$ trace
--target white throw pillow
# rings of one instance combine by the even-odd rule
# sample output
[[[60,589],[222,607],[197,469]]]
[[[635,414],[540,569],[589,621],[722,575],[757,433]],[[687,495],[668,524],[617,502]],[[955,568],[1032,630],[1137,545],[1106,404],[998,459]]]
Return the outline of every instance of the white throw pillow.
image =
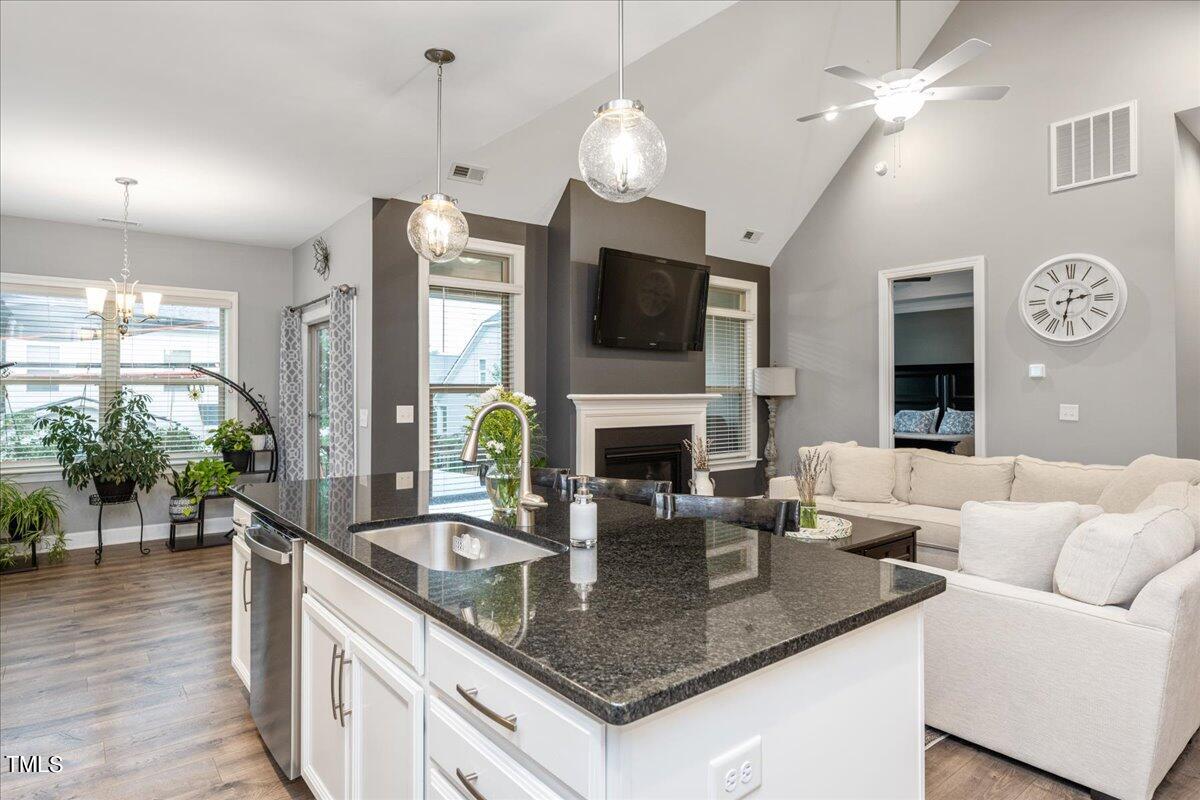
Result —
[[[1054,584],[1059,594],[1093,605],[1127,605],[1150,580],[1192,553],[1195,537],[1191,522],[1182,511],[1164,505],[1126,514],[1103,514],[1079,525],[1066,540],[1054,571]]]
[[[1182,481],[1177,481],[1163,484],[1156,488],[1147,499],[1138,506],[1137,510],[1140,511],[1157,506],[1166,506],[1180,509],[1191,520],[1196,537],[1194,548],[1200,551],[1200,482],[1191,483]]]
[[[1044,591],[1052,590],[1054,572],[1063,544],[1081,522],[1084,514],[1080,505],[1072,501],[1029,503],[1002,501],[977,502],[969,501],[962,506],[959,548],[959,566],[961,571],[1013,585]]]
[[[1136,459],[1112,480],[1095,501],[1109,512],[1122,513],[1133,512],[1157,487],[1164,483],[1179,481],[1191,481],[1200,479],[1200,460],[1167,457],[1156,455],[1146,455]]]
[[[815,449],[824,453],[828,458],[835,449],[847,447],[857,447],[857,441],[838,442],[826,441],[819,445],[803,447],[799,448],[799,455],[803,455],[808,450]],[[833,486],[829,461],[827,461],[825,470],[817,481],[816,494],[828,496],[833,494]]]
[[[893,451],[869,447],[842,447],[833,450],[831,456],[831,470],[834,496],[836,500],[879,503],[891,503],[896,501],[892,493],[896,480],[895,465],[897,460]]]

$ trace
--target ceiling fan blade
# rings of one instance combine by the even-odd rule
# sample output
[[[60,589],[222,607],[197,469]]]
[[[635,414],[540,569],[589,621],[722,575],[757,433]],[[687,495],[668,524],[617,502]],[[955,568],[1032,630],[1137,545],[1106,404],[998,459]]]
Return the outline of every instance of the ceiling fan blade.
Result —
[[[831,112],[841,113],[847,111],[874,105],[878,101],[874,98],[843,106],[831,106],[830,108],[801,117],[795,121],[804,122],[820,118]]]
[[[886,136],[898,133],[904,130],[905,123],[902,120],[900,121],[885,122],[883,128],[883,135]]]
[[[825,68],[826,72],[859,84],[873,91],[876,91],[888,88],[887,84],[877,78],[872,77],[850,67],[842,65],[838,65]]]
[[[927,100],[999,100],[1006,95],[1010,87],[1002,85],[985,86],[932,87],[921,92]]]
[[[968,40],[932,63],[911,79],[909,86],[918,90],[931,85],[952,71],[962,66],[990,49],[990,44],[975,38]]]

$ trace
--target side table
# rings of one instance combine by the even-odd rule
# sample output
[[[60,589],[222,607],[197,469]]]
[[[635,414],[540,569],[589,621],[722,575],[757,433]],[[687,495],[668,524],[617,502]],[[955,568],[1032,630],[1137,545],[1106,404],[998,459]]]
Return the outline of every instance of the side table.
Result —
[[[136,490],[129,496],[114,498],[103,498],[97,494],[89,495],[89,505],[98,507],[97,532],[97,547],[95,551],[94,565],[100,565],[102,558],[103,545],[102,528],[103,510],[105,506],[132,503],[136,505],[139,516],[139,549],[142,555],[148,555],[151,551],[144,546],[144,518]]]

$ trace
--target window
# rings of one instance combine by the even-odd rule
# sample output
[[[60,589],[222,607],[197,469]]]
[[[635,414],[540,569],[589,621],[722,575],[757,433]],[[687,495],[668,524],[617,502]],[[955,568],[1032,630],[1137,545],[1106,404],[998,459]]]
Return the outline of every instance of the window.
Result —
[[[165,293],[158,318],[131,325],[128,335],[120,338],[115,325],[88,316],[83,288],[96,282],[7,274],[0,276],[0,362],[12,362],[0,394],[0,462],[30,471],[55,468],[53,451],[41,445],[39,434],[33,430],[33,422],[55,404],[81,408],[95,419],[122,385],[150,396],[150,408],[168,450],[174,457],[208,450],[202,442],[221,419],[235,411],[235,401],[212,379],[195,377],[191,363],[234,377],[234,311],[236,296],[232,293],[145,287]],[[113,311],[111,294],[106,313]]]
[[[465,500],[483,493],[477,478],[463,475],[459,454],[463,445],[467,406],[476,403],[480,394],[496,384],[518,390],[522,389],[523,247],[474,240],[458,259],[437,265],[422,261],[422,278],[426,282],[421,331],[427,354],[423,366],[422,385],[427,395],[425,428],[422,433],[422,464],[434,473],[433,496],[443,498],[461,494]]]
[[[713,276],[710,280],[705,335],[706,391],[722,395],[708,404],[706,432],[713,469],[728,469],[751,466],[756,462],[756,407],[752,387],[753,368],[756,362],[756,284],[749,282]]]

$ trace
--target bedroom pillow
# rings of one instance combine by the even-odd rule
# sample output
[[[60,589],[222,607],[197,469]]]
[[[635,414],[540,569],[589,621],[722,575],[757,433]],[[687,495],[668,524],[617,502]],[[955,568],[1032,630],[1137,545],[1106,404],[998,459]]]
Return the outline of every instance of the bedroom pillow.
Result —
[[[937,433],[941,434],[966,435],[974,433],[974,412],[947,408],[938,427]]]
[[[800,456],[810,449],[822,450],[828,458],[837,448],[857,447],[857,441],[853,441],[839,442],[826,441],[819,445],[800,447],[799,452]],[[826,468],[818,480],[815,494],[829,496],[833,494],[833,486],[828,459]]]
[[[1157,506],[1165,506],[1180,509],[1192,522],[1196,538],[1194,548],[1200,551],[1200,481],[1194,482],[1175,481],[1158,486],[1147,499],[1138,506],[1137,511],[1142,511]]]
[[[1190,521],[1182,511],[1164,506],[1155,507],[1128,514],[1106,513],[1081,524],[1066,539],[1054,571],[1054,587],[1059,594],[1093,605],[1128,605],[1151,579],[1189,556],[1193,550],[1195,535]]]
[[[892,493],[895,483],[895,454],[890,450],[867,447],[845,447],[833,449],[831,457],[831,470],[834,496],[836,500],[879,503],[895,503]]]
[[[1065,541],[1082,522],[1081,505],[1071,501],[1040,503],[999,501],[979,502],[971,501],[964,504],[961,511],[959,550],[959,567],[962,572],[1040,591],[1052,591],[1055,568]]]
[[[896,412],[894,420],[894,433],[908,433],[925,434],[933,432],[937,420],[938,408],[923,411],[919,410],[903,410]]]

